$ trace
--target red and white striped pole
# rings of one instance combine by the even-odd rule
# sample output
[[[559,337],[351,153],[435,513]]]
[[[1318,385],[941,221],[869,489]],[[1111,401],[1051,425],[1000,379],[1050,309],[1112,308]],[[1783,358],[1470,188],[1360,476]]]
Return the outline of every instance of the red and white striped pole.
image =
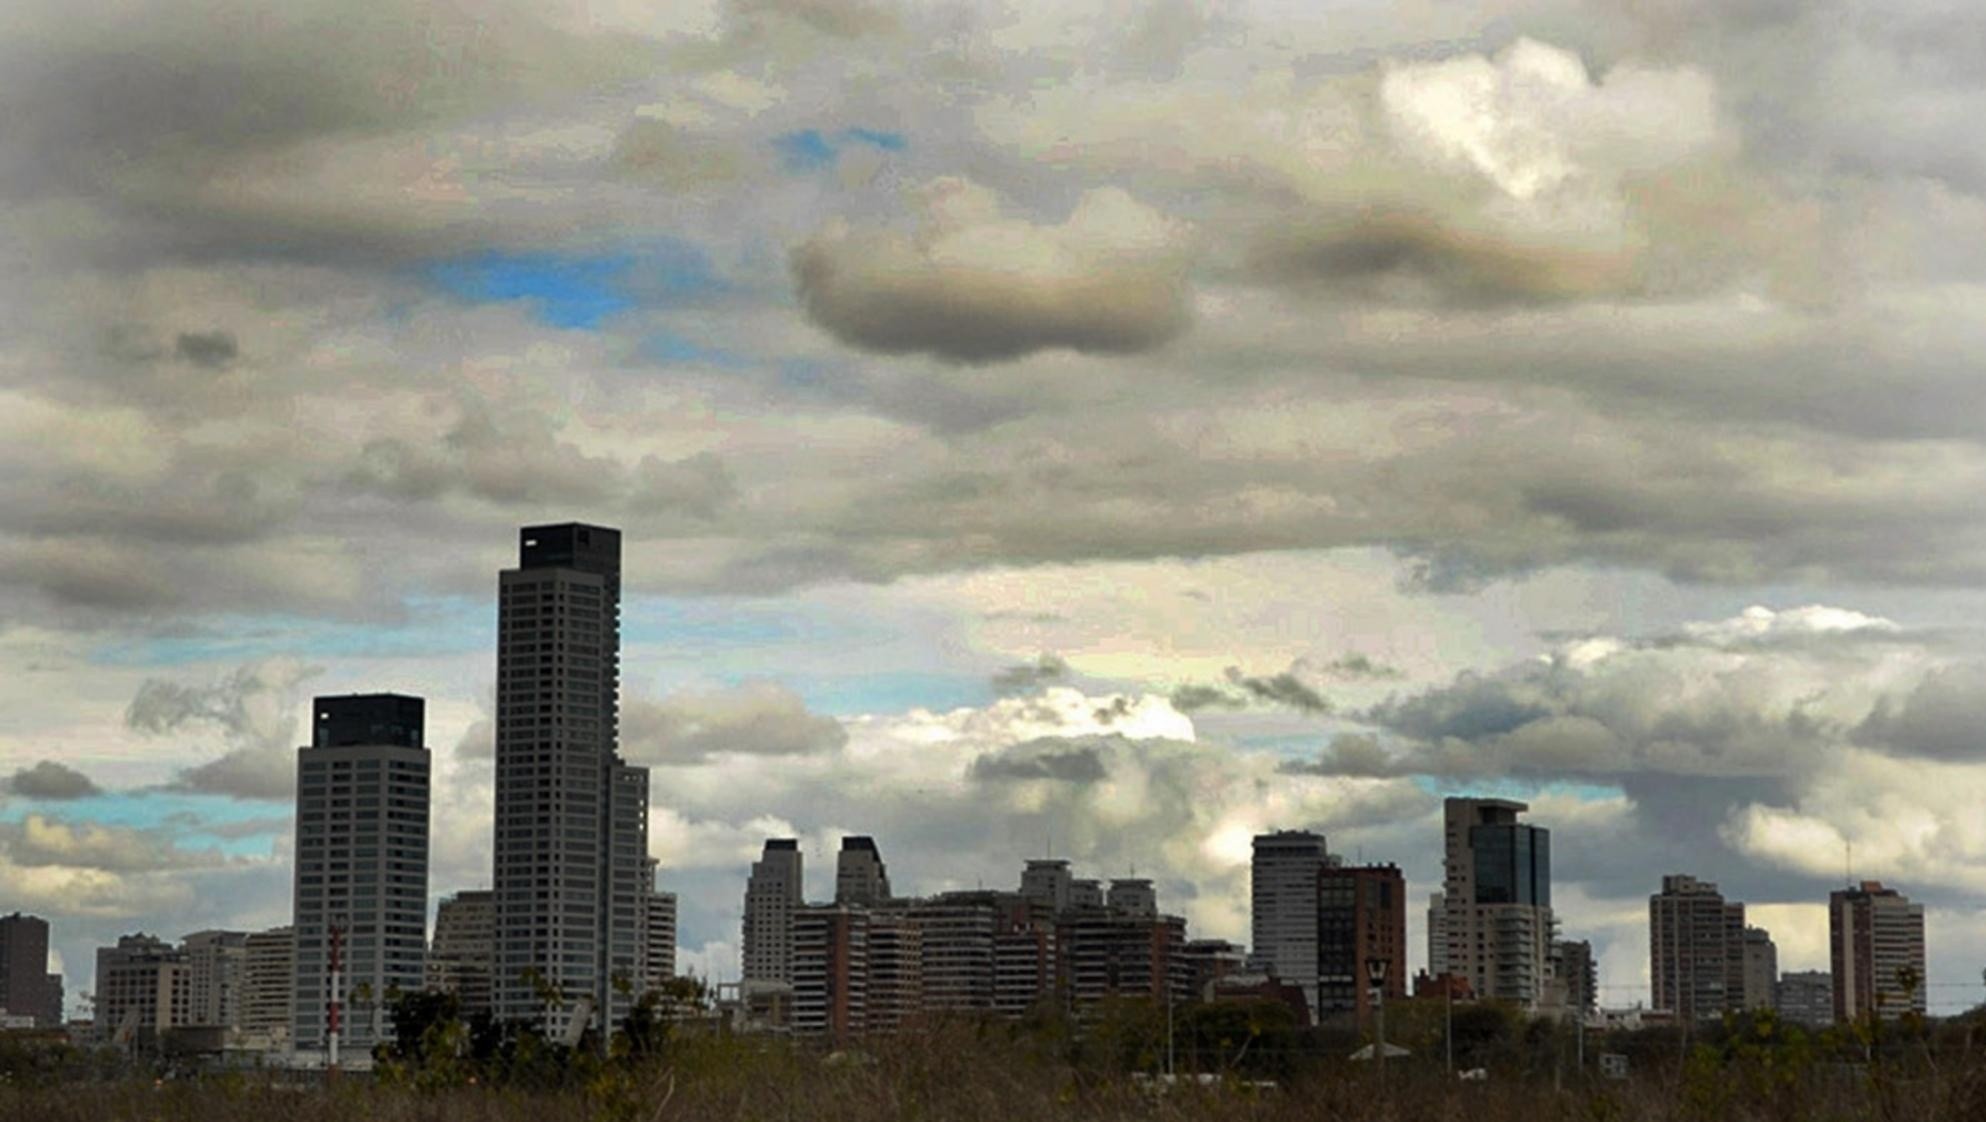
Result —
[[[330,929],[329,995],[327,1007],[328,1054],[327,1075],[335,1075],[338,1067],[342,1006],[342,927],[333,924]]]

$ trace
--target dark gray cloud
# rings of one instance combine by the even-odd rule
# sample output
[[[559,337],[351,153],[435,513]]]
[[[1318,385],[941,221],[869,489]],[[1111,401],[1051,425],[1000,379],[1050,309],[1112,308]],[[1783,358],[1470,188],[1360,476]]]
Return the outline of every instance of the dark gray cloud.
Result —
[[[1247,703],[1245,699],[1222,687],[1196,683],[1190,683],[1175,688],[1170,695],[1170,701],[1174,708],[1187,713],[1210,708],[1243,708]]]
[[[27,798],[49,800],[72,800],[100,794],[102,790],[83,773],[56,761],[44,760],[15,771],[4,783],[5,790],[15,795]]]
[[[624,706],[621,735],[624,753],[632,762],[667,766],[703,764],[723,755],[766,756],[800,756],[838,751],[847,741],[848,733],[839,720],[809,711],[803,699],[786,687],[771,683],[756,683],[723,690],[674,694],[657,702],[636,700]]]
[[[155,736],[200,740],[217,736],[226,749],[219,757],[181,769],[169,786],[174,789],[226,795],[246,799],[284,799],[294,794],[298,717],[306,703],[301,687],[321,670],[289,659],[273,659],[242,666],[213,682],[196,684],[158,678],[145,679],[125,711],[125,724],[133,730]]]
[[[174,353],[181,360],[210,369],[220,369],[232,363],[239,356],[239,347],[234,334],[216,329],[209,332],[180,333],[175,340]]]
[[[1043,653],[1033,662],[1016,664],[1003,669],[993,675],[992,684],[996,693],[1005,696],[1030,693],[1065,680],[1071,672],[1067,662],[1054,653]]]
[[[1243,708],[1255,703],[1285,707],[1310,715],[1325,715],[1333,711],[1332,703],[1314,687],[1303,680],[1298,672],[1310,669],[1307,663],[1300,662],[1289,670],[1272,675],[1260,676],[1247,674],[1238,667],[1226,668],[1224,685],[1189,683],[1176,688],[1171,695],[1172,704],[1183,712],[1212,708]]]
[[[982,755],[974,760],[969,773],[974,780],[984,782],[1046,780],[1069,783],[1094,783],[1106,778],[1107,771],[1098,747],[1078,739],[1047,737],[1020,743],[998,752]]]
[[[1949,761],[1986,760],[1986,667],[1976,663],[1964,663],[1933,670],[1906,693],[1881,698],[1865,720],[1854,729],[1853,738],[1858,743],[1906,755]]]

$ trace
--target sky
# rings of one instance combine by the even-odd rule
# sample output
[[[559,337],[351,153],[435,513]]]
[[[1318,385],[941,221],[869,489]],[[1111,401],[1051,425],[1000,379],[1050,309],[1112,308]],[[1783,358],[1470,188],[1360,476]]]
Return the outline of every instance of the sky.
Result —
[[[288,920],[294,755],[312,694],[388,690],[425,695],[436,770],[431,896],[488,883],[496,581],[524,524],[581,519],[625,529],[623,753],[652,768],[651,847],[680,903],[684,965],[733,977],[745,871],[765,836],[800,837],[818,898],[842,833],[874,834],[900,893],[1016,883],[1024,860],[1052,852],[1091,876],[1148,876],[1196,935],[1247,940],[1247,842],[1263,829],[1316,828],[1347,858],[1399,863],[1412,891],[1410,963],[1424,962],[1420,900],[1438,888],[1443,796],[1521,797],[1555,839],[1555,902],[1565,936],[1595,943],[1606,1005],[1647,1000],[1646,898],[1669,872],[1716,881],[1776,937],[1784,969],[1826,968],[1825,894],[1848,878],[1885,880],[1926,905],[1933,1012],[1986,1000],[1986,394],[1986,147],[1986,11],[1971,3],[1186,0],[592,0],[247,4],[234,0],[15,0],[0,9],[0,909],[49,917],[73,1012],[93,988],[93,949],[123,933],[268,927]]]

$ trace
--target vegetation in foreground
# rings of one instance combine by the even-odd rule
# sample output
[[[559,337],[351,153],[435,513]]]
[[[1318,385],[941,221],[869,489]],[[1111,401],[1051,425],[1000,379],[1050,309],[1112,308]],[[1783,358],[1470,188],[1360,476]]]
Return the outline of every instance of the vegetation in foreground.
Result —
[[[324,1083],[253,1072],[193,1075],[166,1068],[133,1068],[96,1053],[0,1046],[0,1120],[195,1122],[345,1122],[355,1119],[497,1122],[766,1120],[824,1122],[908,1119],[974,1122],[981,1119],[1462,1120],[1469,1122],[1721,1122],[1892,1119],[1963,1122],[1986,1120],[1986,1030],[1986,1018],[1809,1032],[1764,1015],[1736,1018],[1689,1041],[1673,1030],[1588,1037],[1583,1070],[1573,1032],[1486,1004],[1456,1009],[1457,1069],[1483,1068],[1484,1081],[1450,1079],[1446,1072],[1445,1022],[1438,1006],[1399,1008],[1389,1038],[1416,1051],[1379,1069],[1346,1058],[1359,1041],[1352,1033],[1300,1032],[1273,1006],[1207,1006],[1181,1011],[1167,1035],[1163,1010],[1130,1001],[1106,1008],[1082,1032],[1058,1017],[1020,1023],[949,1021],[839,1052],[767,1036],[745,1036],[639,1020],[607,1048],[561,1049],[526,1034],[470,1030],[444,1003],[410,1006],[376,1076]],[[1597,1070],[1601,1050],[1628,1056],[1628,1079],[1602,1079]],[[1199,1075],[1163,1080],[1168,1054],[1177,1070]]]

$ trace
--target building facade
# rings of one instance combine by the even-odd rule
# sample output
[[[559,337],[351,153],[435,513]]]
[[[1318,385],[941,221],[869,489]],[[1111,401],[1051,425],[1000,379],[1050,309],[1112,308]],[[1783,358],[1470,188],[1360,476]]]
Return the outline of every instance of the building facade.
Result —
[[[283,926],[248,934],[244,940],[242,982],[238,1007],[239,1027],[242,1032],[259,1038],[266,1047],[281,1047],[287,1045],[294,1018],[296,979],[296,943],[294,926]]]
[[[797,1035],[826,1036],[843,1043],[868,1031],[866,999],[870,969],[868,959],[869,910],[861,904],[836,904],[802,906],[793,913],[793,935],[791,1028]]]
[[[1834,999],[1831,973],[1823,971],[1804,971],[1782,973],[1775,988],[1778,1015],[1789,1022],[1815,1027],[1831,1024],[1834,1020]]]
[[[191,1024],[191,986],[185,953],[163,940],[141,933],[120,937],[115,947],[98,948],[96,959],[95,1023],[104,1042],[124,1046],[156,1042],[159,1033]]]
[[[1650,953],[1653,1008],[1669,1012],[1685,1024],[1711,1019],[1745,1008],[1745,916],[1743,903],[1726,902],[1716,884],[1678,873],[1662,877],[1662,891],[1649,897]]]
[[[499,573],[494,892],[497,945],[492,986],[494,1010],[501,1019],[534,1022],[555,1033],[563,1032],[577,1010],[588,1007],[588,1023],[607,1030],[624,1020],[639,981],[647,833],[648,772],[625,764],[618,752],[621,560],[621,534],[612,528],[571,523],[522,528],[517,567]]]
[[[1553,973],[1561,988],[1566,1009],[1573,1015],[1583,1019],[1592,1017],[1598,1009],[1597,963],[1590,941],[1559,940],[1553,943]]]
[[[233,1029],[239,1028],[241,991],[245,967],[247,934],[243,932],[210,930],[187,935],[182,941],[188,964],[190,993],[190,1024]]]
[[[327,1046],[330,1005],[339,1002],[342,1047],[362,1051],[391,1033],[387,1007],[390,993],[422,987],[426,939],[430,785],[430,757],[424,743],[424,701],[392,693],[316,698],[312,744],[298,751],[294,895],[296,970],[291,1040],[296,1048],[315,1050]],[[333,941],[340,956],[340,992],[332,994]]]
[[[1911,1012],[1921,1015],[1926,1011],[1925,987],[1926,969],[1923,907],[1877,881],[1862,881],[1856,887],[1833,891],[1830,897],[1830,952],[1835,1020],[1852,1021],[1870,1016],[1891,1021]]]
[[[766,839],[760,859],[752,865],[746,888],[742,926],[743,981],[748,985],[788,985],[792,983],[793,923],[794,913],[804,904],[803,857],[796,838]]]
[[[1406,964],[1406,887],[1402,872],[1394,865],[1338,866],[1318,870],[1317,989],[1316,1016],[1320,1022],[1331,1016],[1350,1014],[1363,1026],[1371,1013],[1374,994],[1369,979],[1370,963],[1375,960],[1385,963],[1380,991],[1388,1001],[1406,998],[1409,981]]]
[[[644,992],[660,992],[676,975],[677,929],[677,897],[675,893],[652,889],[644,902],[643,952],[642,967]]]
[[[426,963],[425,984],[428,989],[454,994],[463,1017],[493,1012],[493,980],[496,942],[495,898],[492,890],[464,890],[438,903],[433,935]]]
[[[1768,1010],[1777,1008],[1776,986],[1778,978],[1778,968],[1776,946],[1769,932],[1757,927],[1746,927],[1743,933],[1742,970],[1742,1007],[1747,1010]]]
[[[873,838],[866,836],[849,836],[842,839],[837,859],[834,902],[872,907],[880,905],[890,900],[891,891],[886,868]]]
[[[35,1027],[54,1028],[63,1025],[63,988],[61,975],[48,972],[49,924],[41,918],[16,912],[0,918],[0,1012],[31,1018]]]
[[[1251,966],[1300,989],[1313,1017],[1319,1006],[1318,981],[1318,873],[1330,862],[1324,835],[1306,831],[1278,831],[1253,838],[1251,866]]]
[[[1448,798],[1444,806],[1444,886],[1439,898],[1439,922],[1429,922],[1429,932],[1442,940],[1441,948],[1430,948],[1430,959],[1443,973],[1461,976],[1479,997],[1512,1001],[1534,1010],[1544,998],[1550,975],[1550,948],[1556,932],[1551,906],[1549,830],[1517,821],[1528,808],[1525,803],[1494,799]]]

